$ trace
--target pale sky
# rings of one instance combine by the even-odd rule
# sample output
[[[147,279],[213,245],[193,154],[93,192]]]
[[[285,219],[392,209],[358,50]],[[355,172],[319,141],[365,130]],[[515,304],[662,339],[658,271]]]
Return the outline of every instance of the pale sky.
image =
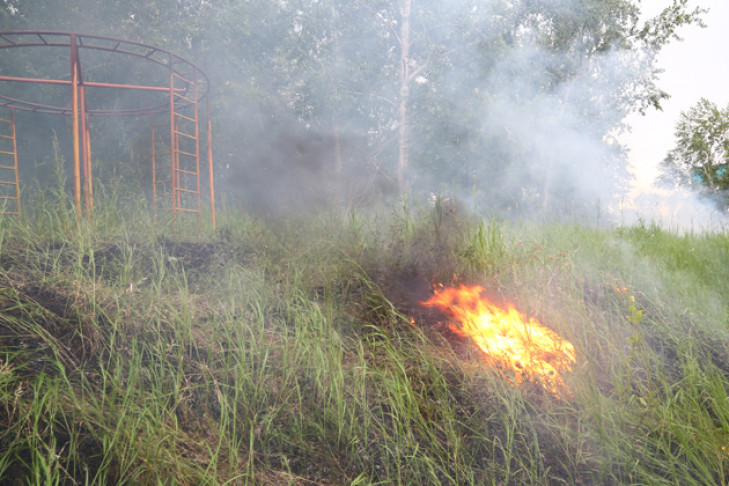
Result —
[[[673,146],[675,126],[682,111],[687,111],[703,97],[723,108],[729,103],[729,0],[690,0],[691,9],[697,6],[711,9],[704,17],[707,28],[691,26],[680,31],[683,42],[674,41],[661,52],[658,63],[664,71],[657,85],[672,96],[663,103],[663,111],[651,111],[645,116],[635,115],[628,118],[634,130],[622,138],[631,149],[630,162],[636,177],[636,185],[641,189],[650,186],[657,174],[657,166]],[[672,2],[667,0],[641,0],[643,14],[653,17]]]
[[[691,26],[678,32],[684,41],[674,41],[663,49],[659,56],[659,66],[664,70],[658,82],[659,87],[670,94],[671,98],[662,103],[663,111],[650,110],[646,116],[632,115],[627,119],[633,132],[620,136],[620,140],[630,148],[629,169],[635,177],[634,184],[624,198],[620,213],[626,223],[642,220],[655,222],[671,229],[688,230],[726,230],[729,226],[729,215],[725,212],[719,212],[696,194],[685,189],[673,190],[655,187],[654,183],[660,172],[658,166],[675,144],[675,128],[681,113],[687,111],[703,97],[723,108],[729,104],[729,0],[689,0],[691,10],[697,6],[710,9],[709,13],[703,16],[706,28]],[[671,0],[641,0],[642,11],[646,17],[654,17],[670,4]]]

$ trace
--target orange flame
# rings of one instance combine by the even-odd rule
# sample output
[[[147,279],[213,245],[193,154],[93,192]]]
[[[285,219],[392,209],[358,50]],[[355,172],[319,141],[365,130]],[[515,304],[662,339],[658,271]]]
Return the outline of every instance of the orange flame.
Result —
[[[449,326],[452,331],[464,337],[470,337],[483,352],[485,361],[498,369],[507,376],[511,373],[516,384],[520,384],[526,380],[540,383],[547,391],[559,396],[559,390],[567,387],[559,372],[572,370],[572,365],[577,361],[573,345],[532,318],[527,318],[510,305],[505,309],[500,308],[481,295],[484,290],[481,286],[467,286],[461,285],[457,288],[449,288],[437,289],[432,297],[421,304],[425,306],[439,308],[453,317],[455,322]]]

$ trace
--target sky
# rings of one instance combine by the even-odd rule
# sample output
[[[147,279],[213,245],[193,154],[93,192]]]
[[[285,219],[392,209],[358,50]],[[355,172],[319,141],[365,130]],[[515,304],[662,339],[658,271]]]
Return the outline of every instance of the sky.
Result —
[[[633,128],[631,133],[620,138],[630,147],[630,167],[636,178],[636,191],[641,192],[651,192],[651,185],[658,174],[658,165],[675,144],[674,130],[681,113],[687,111],[703,97],[713,102],[722,109],[729,104],[729,63],[727,59],[727,48],[729,44],[729,0],[690,0],[691,9],[697,6],[710,9],[709,13],[703,16],[706,27],[690,26],[678,32],[684,41],[673,41],[659,54],[659,65],[664,71],[657,85],[672,96],[663,103],[663,111],[651,111],[645,116],[633,115],[627,120]],[[670,0],[642,0],[641,4],[644,16],[653,17],[669,4]]]

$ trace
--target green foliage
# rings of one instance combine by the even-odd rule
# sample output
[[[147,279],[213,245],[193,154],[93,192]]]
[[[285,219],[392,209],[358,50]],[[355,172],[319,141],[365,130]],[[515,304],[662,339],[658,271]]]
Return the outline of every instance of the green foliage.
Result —
[[[309,158],[292,156],[281,147],[296,144],[298,156],[314,145],[320,171],[352,187],[366,180],[370,197],[390,191],[399,157],[407,153],[412,171],[419,173],[413,187],[437,191],[472,187],[487,175],[497,189],[489,192],[489,204],[513,200],[517,191],[526,211],[534,198],[546,201],[550,183],[529,164],[542,158],[539,138],[563,138],[550,133],[519,137],[520,109],[527,110],[538,120],[549,119],[549,127],[560,127],[587,135],[598,145],[621,124],[627,111],[658,106],[666,94],[655,85],[657,72],[653,56],[686,25],[699,22],[703,9],[689,10],[686,0],[673,0],[659,16],[642,24],[639,20],[640,4],[633,0],[600,0],[488,2],[421,2],[412,10],[406,79],[400,81],[402,6],[399,0],[369,2],[307,1],[302,2],[163,0],[93,2],[84,0],[69,7],[65,1],[13,1],[0,3],[5,29],[36,28],[118,36],[170,49],[200,65],[211,78],[216,172],[221,188],[254,200],[260,197],[256,190],[283,178],[282,173],[293,172],[283,194],[298,183],[297,163],[310,171]],[[98,79],[114,77],[116,82],[140,83],[148,79],[150,73],[103,59],[84,58],[82,62]],[[7,66],[28,68],[17,75],[31,77],[35,70],[59,67],[55,77],[63,77],[69,64],[54,51],[47,61],[38,49],[7,61]],[[94,134],[94,159],[113,167],[128,145],[109,142]],[[136,142],[128,126],[120,123],[108,128]],[[410,131],[409,143],[397,139],[397,125],[406,125]],[[32,149],[47,135],[39,132],[38,138],[20,151],[22,160]],[[509,123],[499,112],[517,113],[518,123]],[[398,119],[398,107],[407,108],[407,120]],[[44,87],[52,100],[63,94]],[[56,130],[68,128],[56,120]],[[517,179],[519,188],[505,183]]]
[[[681,183],[702,186],[712,193],[729,190],[729,105],[722,110],[709,100],[703,98],[687,112],[682,112],[675,133],[675,146],[669,153],[664,165],[666,169],[673,172]],[[724,206],[728,201],[724,200]]]

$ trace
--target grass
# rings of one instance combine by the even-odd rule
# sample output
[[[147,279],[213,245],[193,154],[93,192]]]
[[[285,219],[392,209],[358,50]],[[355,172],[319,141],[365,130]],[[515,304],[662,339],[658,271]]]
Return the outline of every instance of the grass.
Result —
[[[217,231],[154,222],[143,205],[108,188],[93,219],[79,223],[58,189],[37,195],[23,219],[0,218],[0,484],[494,484],[728,484],[729,478],[729,285],[729,239],[726,234],[676,233],[648,225],[607,230],[560,223],[519,224],[457,212],[438,199],[435,205],[419,207],[405,201],[380,210],[334,210],[304,217],[263,220],[229,209],[219,215]],[[578,354],[575,370],[565,378],[570,391],[558,399],[533,382],[518,387],[479,359],[479,350],[447,331],[443,317],[419,305],[435,283],[480,283],[499,301],[515,303],[521,312],[534,316],[574,344]]]

